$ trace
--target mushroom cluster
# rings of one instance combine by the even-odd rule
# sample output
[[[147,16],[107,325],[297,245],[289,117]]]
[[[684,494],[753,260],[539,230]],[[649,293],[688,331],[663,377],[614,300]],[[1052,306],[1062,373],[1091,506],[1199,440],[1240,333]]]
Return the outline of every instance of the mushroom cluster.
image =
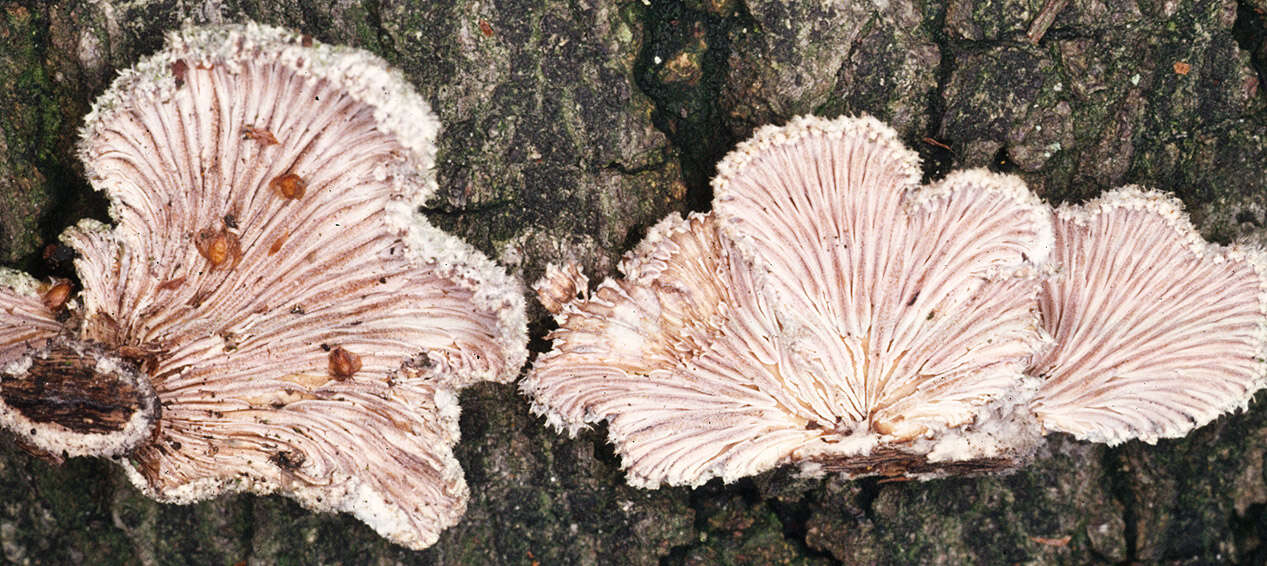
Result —
[[[68,282],[40,283],[21,273],[0,272],[0,420],[22,443],[53,458],[84,455],[115,457],[138,488],[162,502],[191,502],[234,491],[284,494],[315,510],[350,512],[396,544],[424,548],[463,514],[468,490],[452,448],[458,437],[456,390],[481,380],[510,381],[526,359],[526,327],[521,286],[477,250],[428,224],[416,209],[436,188],[433,172],[439,123],[416,90],[379,58],[363,51],[319,43],[287,31],[253,24],[186,29],[169,37],[166,48],[122,73],[87,116],[79,151],[92,185],[108,195],[114,227],[85,219],[62,236],[79,254],[75,264],[83,289],[73,297]]]
[[[558,322],[553,350],[539,358],[521,386],[537,413],[569,433],[603,420],[634,486],[698,485],[715,476],[730,481],[788,463],[810,472],[922,477],[1013,469],[1026,461],[1049,431],[1107,443],[1180,436],[1247,402],[1263,384],[1267,346],[1267,263],[1258,249],[1210,245],[1198,235],[1173,197],[1128,186],[1081,206],[1048,207],[1015,178],[979,170],[954,173],[931,186],[921,186],[918,160],[890,128],[873,119],[800,117],[782,127],[764,127],[719,163],[712,212],[664,219],[620,263],[623,279],[606,279],[591,291],[576,265],[550,269],[536,291]]]

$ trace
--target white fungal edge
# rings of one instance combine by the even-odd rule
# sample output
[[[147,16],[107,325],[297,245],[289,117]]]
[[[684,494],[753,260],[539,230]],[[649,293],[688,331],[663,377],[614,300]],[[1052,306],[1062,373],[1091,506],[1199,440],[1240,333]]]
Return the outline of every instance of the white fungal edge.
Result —
[[[1035,237],[1028,260],[1028,265],[1036,267],[1045,265],[1055,245],[1054,227],[1051,217],[1051,208],[1029,189],[1022,179],[1015,176],[996,173],[983,169],[972,169],[952,172],[943,179],[929,186],[921,187],[908,201],[908,207],[925,211],[935,206],[935,201],[950,198],[956,186],[976,186],[997,194],[1028,209],[1025,217],[1035,228]],[[1012,271],[1022,265],[1004,267],[1004,271]]]
[[[1081,205],[1063,205],[1056,209],[1056,215],[1059,220],[1067,221],[1081,227],[1087,227],[1094,218],[1102,214],[1109,214],[1118,209],[1151,212],[1156,214],[1164,220],[1182,240],[1185,245],[1196,255],[1203,258],[1221,255],[1218,246],[1210,244],[1196,230],[1184,209],[1183,203],[1171,195],[1160,191],[1148,190],[1135,185],[1127,185],[1109,191]]]
[[[16,294],[21,296],[36,297],[41,296],[39,289],[40,282],[35,278],[25,272],[5,267],[0,267],[0,286],[10,289]]]
[[[163,503],[189,504],[230,493],[247,492],[259,495],[267,495],[282,492],[308,509],[316,512],[349,513],[392,542],[417,550],[429,547],[437,541],[440,533],[459,522],[464,514],[469,492],[460,464],[450,449],[442,453],[441,480],[442,485],[457,487],[452,499],[457,507],[447,520],[438,521],[426,532],[419,531],[399,504],[391,502],[358,476],[335,472],[329,474],[322,485],[299,489],[279,484],[267,478],[245,475],[233,478],[202,478],[168,490],[155,489],[128,458],[118,460],[129,481],[146,496]],[[446,388],[436,388],[435,393],[436,410],[442,425],[456,444],[459,434],[459,408],[457,396]]]
[[[91,163],[86,150],[104,125],[110,123],[115,113],[124,111],[136,104],[135,99],[149,96],[163,101],[178,89],[171,64],[183,60],[191,69],[199,65],[217,65],[233,70],[265,62],[282,64],[298,74],[339,85],[350,97],[372,107],[378,128],[396,137],[399,143],[413,153],[421,171],[433,168],[436,153],[435,140],[441,126],[426,102],[403,76],[378,56],[360,49],[312,42],[308,47],[303,47],[304,36],[289,30],[252,23],[185,28],[168,34],[165,48],[122,72],[96,101],[81,130],[80,158],[89,167]],[[416,187],[422,194],[409,196],[418,201],[427,199],[435,190],[434,181]]]
[[[645,236],[634,248],[623,255],[617,267],[625,282],[634,286],[650,288],[658,279],[672,255],[678,251],[661,249],[663,244],[680,234],[693,231],[695,225],[706,221],[713,213],[691,213],[685,218],[676,213],[671,213],[649,228]],[[537,368],[564,354],[568,347],[567,336],[556,336],[549,351],[537,357],[527,375],[519,384],[520,392],[530,400],[530,409],[533,414],[543,417],[548,426],[573,438],[582,430],[589,429],[594,424],[608,420],[613,415],[596,413],[588,410],[579,420],[566,417],[538,399],[538,392],[547,388],[538,381],[535,374]],[[578,285],[577,289],[584,292],[583,296],[563,303],[554,318],[560,329],[566,327],[569,317],[581,314],[584,303],[599,301],[600,289],[611,288],[616,295],[635,299],[622,289],[614,276],[608,276],[596,286],[592,293],[587,290],[588,278],[578,268],[576,277],[557,267],[538,281],[535,286],[560,285],[559,278],[572,278],[571,283]],[[620,443],[609,432],[609,441],[620,451]],[[622,469],[628,469],[630,464],[622,453]],[[618,308],[615,304],[604,301],[605,307]],[[642,340],[630,333],[625,339]],[[658,310],[659,302],[652,305],[643,303],[642,307],[654,306]]]
[[[497,313],[506,364],[492,375],[479,376],[482,380],[512,381],[527,358],[527,325],[522,285],[471,245],[430,225],[417,210],[437,189],[434,171],[440,122],[426,102],[400,72],[389,67],[382,58],[363,50],[314,42],[305,48],[303,36],[290,30],[252,23],[187,28],[167,35],[167,47],[120,73],[109,89],[98,98],[80,133],[79,155],[97,189],[102,178],[93,169],[89,149],[101,129],[112,120],[115,113],[124,112],[146,96],[162,101],[178,88],[171,64],[183,60],[191,69],[199,65],[218,65],[233,70],[265,61],[282,64],[298,74],[338,85],[352,98],[373,108],[376,127],[392,136],[412,154],[391,170],[405,198],[388,202],[383,223],[404,234],[414,264],[433,266],[473,291],[476,306]],[[115,200],[107,189],[114,217]]]
[[[458,520],[438,521],[433,524],[434,528],[424,533],[410,526],[412,522],[396,503],[391,502],[367,483],[355,476],[335,472],[325,476],[326,484],[320,487],[285,490],[286,496],[296,501],[305,508],[315,512],[349,513],[392,542],[417,550],[433,545],[443,530],[456,524]],[[159,491],[153,488],[131,462],[124,459],[121,464],[129,481],[140,491],[154,500],[166,503],[190,504],[229,493],[248,492],[258,495],[269,495],[282,491],[282,486],[265,478],[245,476],[237,478],[202,478],[167,491]],[[452,515],[457,520],[462,516],[469,491],[455,458],[450,456],[453,465],[445,466],[446,475],[440,481],[460,487],[453,500],[460,508]]]
[[[496,313],[498,321],[498,343],[503,350],[504,364],[490,375],[478,376],[483,380],[502,382],[513,381],[528,358],[526,304],[522,286],[518,280],[473,246],[454,236],[432,226],[422,214],[413,212],[417,205],[395,200],[387,204],[386,223],[405,232],[405,241],[413,257],[414,264],[428,265],[472,291],[475,306],[486,311]]]
[[[804,137],[823,134],[834,140],[860,134],[877,146],[895,152],[903,162],[904,186],[918,186],[921,176],[919,156],[902,143],[897,132],[881,121],[868,115],[857,116],[842,116],[831,120],[811,115],[804,115],[793,118],[783,126],[769,125],[759,128],[750,139],[740,143],[717,164],[717,175],[712,182],[716,203],[730,198],[726,193],[729,184],[755,157],[773,148],[794,144]]]
[[[695,232],[697,226],[703,227],[714,216],[713,212],[702,213],[692,212],[685,217],[675,213],[670,214],[648,229],[644,237],[634,248],[623,255],[617,266],[628,282],[648,286],[658,280],[673,256],[681,252],[681,247],[675,244],[669,248],[664,245],[680,235]],[[715,251],[722,252],[725,243],[719,241]]]
[[[14,432],[27,442],[46,453],[68,457],[88,456],[111,457],[123,455],[147,440],[158,418],[159,408],[156,396],[147,377],[130,371],[115,359],[87,349],[75,341],[67,341],[81,356],[95,358],[96,364],[95,371],[100,374],[113,374],[135,386],[145,402],[131,417],[123,428],[115,432],[100,434],[88,434],[77,432],[58,424],[32,421],[18,411],[0,401],[0,426]],[[21,379],[25,378],[36,357],[48,352],[34,349],[23,356],[0,368],[0,372]]]
[[[832,120],[810,115],[794,117],[783,126],[769,125],[759,128],[750,139],[740,143],[717,164],[717,176],[711,181],[714,194],[713,208],[722,234],[733,242],[740,243],[739,250],[748,262],[758,261],[743,243],[747,238],[732,226],[743,221],[716,212],[719,204],[735,199],[728,189],[733,179],[741,175],[754,158],[778,147],[796,144],[803,138],[819,135],[835,140],[856,136],[864,138],[880,149],[892,152],[900,163],[902,180],[893,190],[904,191],[918,186],[921,176],[919,156],[902,143],[897,132],[883,122],[870,116],[842,116]]]
[[[810,115],[794,117],[783,126],[769,125],[759,128],[750,139],[740,143],[717,164],[717,175],[712,182],[714,197],[712,214],[716,215],[720,235],[732,243],[740,258],[751,268],[757,292],[768,294],[767,298],[771,304],[782,304],[783,298],[778,285],[769,286],[770,270],[767,262],[755,252],[750,244],[751,236],[745,235],[739,227],[747,221],[730,217],[719,210],[721,204],[732,200],[736,197],[729,192],[730,183],[742,174],[754,159],[772,149],[795,144],[806,137],[822,135],[833,141],[855,136],[864,139],[881,151],[891,152],[900,169],[899,179],[893,188],[896,194],[920,188],[921,173],[919,156],[901,141],[897,132],[885,123],[868,115],[856,116],[843,116],[831,119]]]
[[[1079,440],[1104,443],[1114,446],[1135,438],[1152,445],[1162,438],[1178,438],[1209,423],[1225,413],[1237,410],[1246,410],[1255,393],[1267,385],[1267,252],[1256,246],[1235,244],[1226,247],[1208,242],[1199,234],[1184,209],[1183,203],[1170,194],[1133,185],[1126,185],[1109,191],[1096,198],[1081,205],[1061,205],[1055,212],[1058,219],[1083,227],[1087,226],[1095,216],[1110,213],[1117,209],[1155,212],[1179,235],[1185,245],[1197,257],[1218,263],[1227,262],[1246,263],[1253,269],[1258,279],[1258,306],[1260,315],[1256,335],[1258,368],[1254,382],[1244,398],[1226,400],[1212,411],[1193,421],[1191,426],[1165,429],[1158,433],[1144,436],[1087,434],[1073,434]]]

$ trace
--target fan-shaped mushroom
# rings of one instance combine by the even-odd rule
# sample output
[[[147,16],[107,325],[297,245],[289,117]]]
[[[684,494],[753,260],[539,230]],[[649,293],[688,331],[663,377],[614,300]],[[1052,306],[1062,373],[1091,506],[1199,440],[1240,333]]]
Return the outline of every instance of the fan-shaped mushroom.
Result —
[[[554,350],[541,357],[522,386],[549,421],[573,431],[584,423],[608,419],[610,433],[635,485],[697,484],[717,475],[728,481],[792,461],[858,473],[922,473],[941,466],[989,469],[1004,466],[1028,452],[1038,428],[1017,423],[1002,431],[984,416],[1020,410],[1026,397],[1016,394],[1027,360],[1044,341],[1037,314],[1035,264],[1050,252],[1051,228],[1045,207],[1015,179],[979,171],[956,174],[931,187],[919,187],[918,161],[889,128],[872,119],[825,120],[810,117],[763,129],[719,164],[713,213],[663,221],[623,262],[624,281],[605,281],[589,296],[560,305]],[[570,284],[557,272],[540,286],[552,298]]]
[[[284,30],[248,25],[188,29],[170,36],[166,48],[123,73],[99,100],[83,128],[80,154],[93,185],[108,194],[116,227],[85,220],[62,237],[81,254],[75,264],[84,287],[64,324],[41,307],[32,284],[16,275],[0,295],[8,312],[0,325],[17,326],[35,320],[26,334],[6,334],[2,356],[4,423],[29,443],[53,453],[117,455],[135,485],[162,501],[191,502],[229,491],[282,492],[312,509],[350,512],[393,541],[416,549],[430,545],[465,509],[466,487],[451,448],[458,436],[456,390],[479,380],[510,380],[526,358],[524,309],[518,284],[478,251],[429,225],[415,210],[435,189],[433,169],[438,121],[412,87],[378,58],[363,51],[319,44]],[[76,429],[84,414],[50,417],[52,380],[121,399],[117,413],[141,415],[125,422],[144,432],[110,442],[101,439],[122,429],[119,418]],[[19,417],[48,424],[42,428],[21,426]]]
[[[1056,272],[1044,281],[1040,302],[1046,330],[1055,338],[1055,346],[1035,359],[1030,372],[1045,379],[1032,405],[1045,430],[1067,432],[1083,439],[1114,444],[1135,438],[1148,442],[1182,436],[1226,412],[1246,406],[1254,393],[1263,387],[1267,352],[1267,264],[1260,251],[1242,246],[1225,248],[1205,242],[1190,224],[1178,201],[1160,193],[1124,186],[1082,206],[1060,208],[1055,212],[1056,243],[1052,259]]]
[[[1257,249],[1212,247],[1197,235],[1175,202],[1158,194],[1123,188],[1087,205],[1052,212],[1014,178],[977,171],[957,173],[930,187],[918,187],[917,158],[897,141],[895,133],[871,118],[803,119],[763,129],[720,162],[712,213],[664,220],[620,264],[624,280],[605,280],[590,294],[579,268],[551,269],[536,290],[558,321],[553,350],[540,358],[521,387],[549,423],[574,433],[587,423],[605,421],[633,485],[690,484],[718,477],[728,481],[792,462],[812,471],[915,476],[1009,470],[1029,458],[1044,432],[1061,431],[1103,442],[1178,436],[1232,408],[1243,407],[1262,384],[1267,345],[1267,264]]]

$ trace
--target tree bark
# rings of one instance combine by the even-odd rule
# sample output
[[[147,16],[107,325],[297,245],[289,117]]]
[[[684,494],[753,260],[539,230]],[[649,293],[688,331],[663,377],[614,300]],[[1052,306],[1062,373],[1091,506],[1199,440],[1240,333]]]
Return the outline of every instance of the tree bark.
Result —
[[[256,0],[61,1],[0,3],[0,262],[41,275],[72,275],[61,253],[45,251],[63,229],[86,215],[108,221],[105,201],[88,186],[74,152],[79,123],[115,74],[161,46],[163,32],[190,23],[254,20],[298,29],[322,41],[368,48],[402,69],[444,122],[439,161],[440,194],[426,209],[434,223],[469,240],[529,283],[540,277],[547,262],[579,261],[591,276],[604,277],[652,224],[667,214],[708,208],[713,165],[756,127],[802,114],[870,113],[892,124],[923,157],[929,179],[958,168],[985,167],[1015,173],[1051,203],[1076,202],[1128,182],[1172,191],[1185,202],[1204,235],[1218,242],[1267,243],[1267,105],[1259,83],[1267,69],[1267,19],[1262,2],[1127,0],[979,0],[860,2],[745,0],[260,1]],[[74,459],[59,467],[25,455],[10,437],[0,440],[0,550],[8,562],[37,564],[322,563],[485,564],[809,564],[1112,563],[1127,561],[1264,563],[1267,552],[1267,398],[1177,440],[1108,448],[1054,435],[1034,463],[1012,475],[913,482],[800,478],[786,468],[732,484],[648,491],[628,487],[602,428],[568,439],[532,416],[513,385],[480,384],[464,392],[460,457],[473,495],[464,520],[427,551],[413,552],[389,544],[351,516],[311,514],[285,498],[237,495],[189,506],[158,505],[134,490],[109,461]],[[543,351],[547,316],[533,306],[533,349]],[[1035,43],[1030,33],[1037,17],[1046,27]]]

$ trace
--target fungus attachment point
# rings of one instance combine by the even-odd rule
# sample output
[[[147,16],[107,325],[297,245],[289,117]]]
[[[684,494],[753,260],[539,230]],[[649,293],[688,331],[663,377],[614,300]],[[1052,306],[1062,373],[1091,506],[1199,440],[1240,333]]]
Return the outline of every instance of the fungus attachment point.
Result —
[[[119,358],[99,344],[75,342],[59,336],[29,351],[0,370],[0,423],[19,434],[27,444],[55,456],[92,456],[111,457],[127,453],[147,439],[158,419],[160,411],[155,392],[134,362]]]
[[[350,378],[362,368],[362,362],[360,356],[337,345],[328,353],[328,365],[330,375],[336,379],[342,381]]]
[[[438,121],[409,83],[368,52],[307,42],[289,31],[253,25],[191,28],[169,36],[167,47],[120,75],[86,119],[79,151],[91,183],[108,195],[117,226],[85,220],[62,236],[76,251],[82,294],[71,302],[69,287],[45,287],[23,274],[0,269],[0,423],[45,454],[117,456],[133,484],[160,501],[189,503],[233,491],[286,494],[310,509],[352,513],[384,536],[411,549],[433,545],[441,530],[457,522],[465,507],[467,488],[451,448],[458,438],[456,391],[480,380],[509,381],[527,358],[522,288],[476,249],[433,227],[415,212],[433,191]],[[312,348],[312,344],[354,344],[356,351]],[[304,195],[308,183],[322,190]]]
[[[293,173],[286,173],[270,181],[270,187],[284,198],[294,200],[302,198],[304,196],[307,186],[303,178]]]

